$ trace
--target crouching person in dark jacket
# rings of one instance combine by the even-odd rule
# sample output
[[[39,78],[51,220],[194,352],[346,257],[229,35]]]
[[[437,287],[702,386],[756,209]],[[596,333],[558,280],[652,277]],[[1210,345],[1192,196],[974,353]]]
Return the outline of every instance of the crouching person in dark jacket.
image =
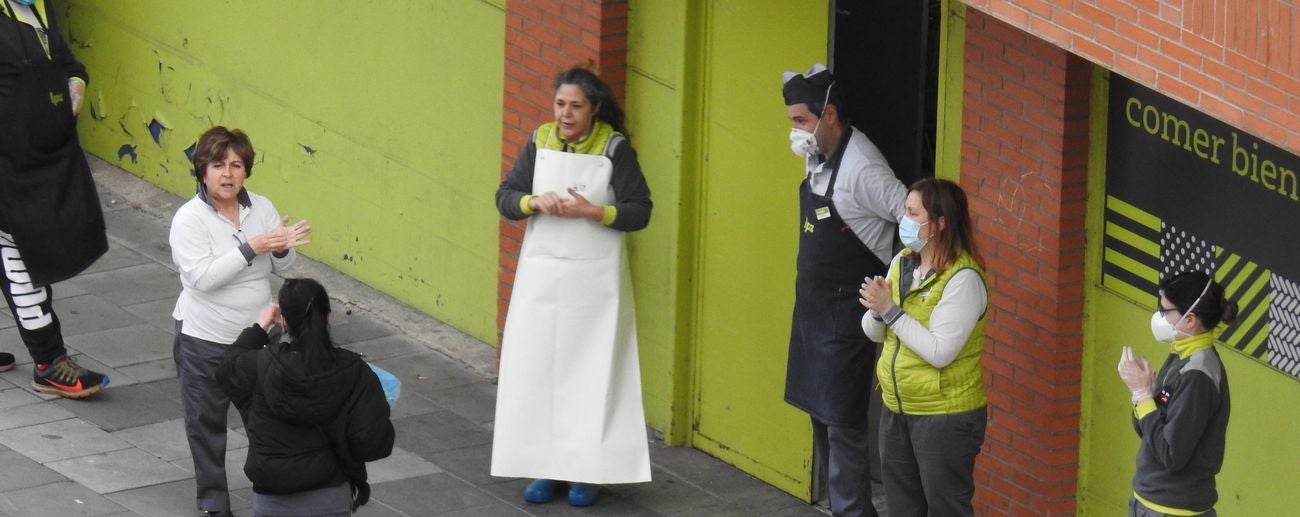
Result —
[[[256,324],[244,330],[227,352],[216,376],[243,418],[249,441],[248,454],[244,471],[253,484],[252,506],[256,516],[347,516],[370,497],[365,463],[390,456],[395,436],[388,405],[378,378],[357,354],[335,347],[329,337],[327,323],[330,306],[327,293],[319,283],[310,279],[289,279],[279,291],[279,301],[264,310]],[[269,343],[267,329],[279,321],[292,339],[287,343]]]

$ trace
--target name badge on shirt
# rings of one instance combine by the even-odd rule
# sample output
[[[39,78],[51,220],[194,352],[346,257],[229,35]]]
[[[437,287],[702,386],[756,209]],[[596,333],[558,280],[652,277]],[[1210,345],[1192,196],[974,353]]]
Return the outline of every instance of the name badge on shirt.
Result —
[[[820,221],[827,218],[831,216],[830,207],[820,207],[815,210],[816,219]]]

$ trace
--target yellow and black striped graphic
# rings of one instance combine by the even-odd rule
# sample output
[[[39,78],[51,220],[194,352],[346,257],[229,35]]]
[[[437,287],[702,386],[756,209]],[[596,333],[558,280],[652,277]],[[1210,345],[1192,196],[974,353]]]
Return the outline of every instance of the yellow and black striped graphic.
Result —
[[[1268,363],[1268,338],[1270,331],[1269,309],[1271,304],[1270,271],[1236,254],[1216,246],[1215,251],[1216,262],[1222,265],[1215,272],[1215,280],[1224,287],[1226,297],[1238,303],[1239,312],[1234,323],[1220,327],[1220,341],[1264,362]]]
[[[1109,194],[1106,201],[1105,226],[1103,245],[1102,285],[1107,288],[1146,307],[1155,307],[1157,300],[1155,294],[1159,280],[1162,224],[1159,218]]]

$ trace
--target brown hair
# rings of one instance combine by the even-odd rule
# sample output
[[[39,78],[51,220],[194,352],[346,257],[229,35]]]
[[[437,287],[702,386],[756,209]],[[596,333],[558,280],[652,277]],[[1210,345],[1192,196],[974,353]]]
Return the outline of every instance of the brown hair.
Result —
[[[972,225],[966,195],[959,185],[949,180],[930,178],[926,178],[914,182],[908,192],[917,192],[931,222],[937,225],[937,221],[942,219],[944,223],[938,233],[930,238],[927,245],[931,247],[938,260],[937,269],[941,271],[951,266],[963,251],[969,254],[979,263],[983,262],[978,252],[973,238]]]
[[[255,152],[250,139],[245,133],[238,129],[228,129],[223,126],[215,126],[202,133],[196,145],[192,158],[194,168],[192,172],[196,179],[201,181],[206,173],[206,168],[209,164],[223,160],[228,152],[232,150],[243,160],[246,177],[251,177]]]

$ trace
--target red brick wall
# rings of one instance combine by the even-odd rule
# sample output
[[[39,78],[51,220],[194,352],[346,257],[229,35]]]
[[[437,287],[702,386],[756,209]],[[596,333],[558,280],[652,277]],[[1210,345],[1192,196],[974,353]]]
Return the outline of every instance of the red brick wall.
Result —
[[[553,94],[552,81],[559,72],[575,65],[589,65],[611,86],[618,99],[623,97],[626,72],[627,26],[628,0],[507,0],[506,20],[505,71],[503,98],[503,120],[502,177],[510,168],[532,131],[542,123],[553,120],[551,107]],[[515,222],[502,219],[499,227],[498,344],[504,323],[525,225],[524,221]]]
[[[990,403],[990,417],[985,446],[977,465],[976,515],[1074,515],[1078,461],[1083,308],[1090,64],[1081,58],[973,9],[967,13],[961,184],[970,197],[978,244],[985,259],[991,295],[984,364]]]
[[[1127,77],[1300,155],[1300,0],[1100,0],[1068,2],[1057,0],[963,0],[968,5]]]

